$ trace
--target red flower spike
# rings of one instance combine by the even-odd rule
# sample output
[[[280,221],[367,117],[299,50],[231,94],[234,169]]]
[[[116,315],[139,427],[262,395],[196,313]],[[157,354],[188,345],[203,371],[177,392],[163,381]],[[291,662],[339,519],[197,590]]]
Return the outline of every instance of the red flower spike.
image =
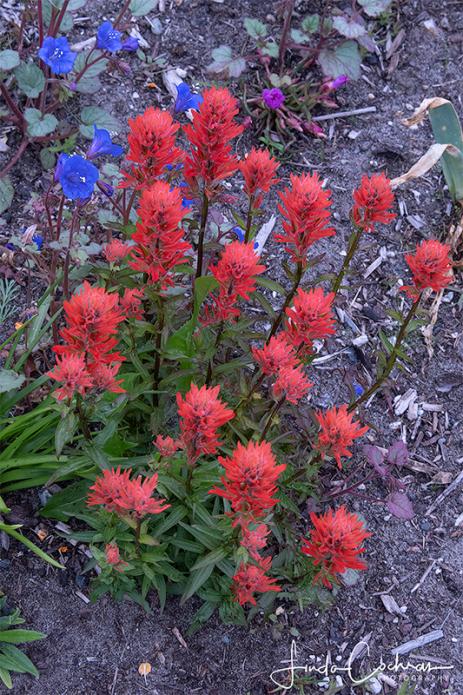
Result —
[[[225,474],[221,479],[222,488],[213,488],[208,492],[229,500],[234,513],[241,515],[243,519],[259,519],[265,512],[273,507],[278,501],[273,497],[277,490],[276,483],[280,474],[286,468],[285,464],[278,465],[272,451],[270,444],[265,441],[261,442],[249,442],[245,447],[239,442],[231,458],[219,457],[219,461],[225,470]],[[242,523],[242,519],[238,519],[235,524]]]
[[[185,126],[184,131],[192,150],[185,160],[184,173],[185,179],[195,197],[201,192],[200,181],[204,182],[204,189],[209,198],[219,191],[221,181],[234,173],[238,167],[238,161],[231,151],[229,142],[243,131],[243,127],[235,122],[234,118],[238,113],[238,107],[237,102],[227,89],[213,87],[203,92],[203,101],[198,110],[194,111],[192,124]]]
[[[123,361],[122,357],[115,353],[108,354],[118,343],[117,338],[113,337],[117,334],[119,324],[124,318],[120,309],[118,294],[108,294],[104,288],[90,286],[88,282],[84,281],[81,291],[73,295],[70,300],[63,303],[67,326],[61,330],[61,334],[66,344],[53,347],[55,354],[68,356],[72,354],[78,354],[83,355],[89,360],[101,363],[111,363],[115,361]]]
[[[217,324],[223,321],[227,321],[236,318],[240,315],[240,311],[236,305],[239,297],[235,294],[230,294],[225,290],[221,288],[217,295],[211,295],[211,305],[205,306],[203,316],[200,317],[201,324],[205,326]]]
[[[234,294],[244,299],[249,300],[249,294],[255,291],[255,278],[266,270],[266,266],[258,264],[259,258],[253,249],[253,243],[245,244],[238,241],[234,241],[226,245],[216,266],[210,266],[210,270],[221,287],[224,290],[229,294]]]
[[[57,363],[53,370],[47,372],[47,375],[54,380],[62,383],[62,386],[54,391],[53,396],[59,400],[70,399],[77,393],[84,395],[88,389],[92,388],[93,381],[88,371],[84,357],[82,355],[74,354],[57,360]]]
[[[109,543],[111,544],[106,544],[105,549],[106,562],[110,565],[113,565],[116,570],[122,572],[123,572],[125,567],[129,564],[121,559],[119,549],[116,543]]]
[[[429,288],[436,292],[438,292],[448,286],[453,279],[451,258],[449,256],[450,250],[450,246],[442,243],[437,240],[432,239],[423,241],[420,245],[417,245],[415,255],[407,254],[405,259],[413,275],[414,287],[402,287],[401,289],[406,291],[415,299],[423,289]]]
[[[164,503],[165,499],[155,499],[151,497],[157,485],[158,477],[156,473],[150,478],[143,479],[139,476],[132,480],[130,479],[131,469],[121,472],[120,467],[115,470],[104,469],[102,477],[96,479],[95,484],[89,488],[93,491],[87,499],[87,506],[102,506],[107,512],[115,512],[118,516],[133,515],[139,519],[148,514],[158,514],[171,506]]]
[[[167,274],[176,266],[186,261],[185,252],[191,248],[189,244],[183,240],[183,230],[178,226],[186,213],[186,209],[182,207],[182,196],[179,188],[171,188],[169,184],[163,181],[156,181],[150,188],[143,191],[138,212],[141,220],[137,225],[137,229],[132,238],[136,245],[132,249],[129,265],[134,269],[148,274],[149,280],[152,284],[160,282],[163,287],[174,283]]]
[[[331,204],[330,196],[332,191],[323,189],[317,173],[298,176],[290,175],[291,187],[279,193],[281,202],[278,206],[280,212],[284,218],[283,225],[283,234],[274,235],[276,241],[286,244],[285,249],[296,263],[301,263],[304,268],[307,264],[307,254],[310,247],[318,240],[335,234],[334,228],[330,226],[330,215],[329,208]]]
[[[275,175],[280,164],[272,157],[267,149],[258,149],[252,148],[245,158],[239,164],[239,168],[245,182],[244,191],[248,196],[253,198],[253,205],[254,209],[259,208],[262,201],[262,193],[268,193],[271,187],[280,181]]]
[[[114,393],[124,393],[126,390],[119,385],[123,383],[123,379],[116,380],[116,377],[120,368],[120,363],[109,364],[95,363],[91,363],[88,368],[93,381],[93,387],[102,391],[108,391]]]
[[[262,559],[261,558],[259,551],[265,547],[270,530],[266,524],[259,524],[252,529],[247,521],[242,523],[241,528],[241,540],[240,545],[247,550],[252,559],[258,562]]]
[[[364,527],[362,522],[356,514],[350,514],[343,505],[335,511],[329,510],[323,515],[309,514],[314,527],[308,539],[303,539],[301,549],[303,553],[313,558],[314,564],[321,567],[313,582],[321,582],[328,588],[332,587],[332,581],[336,580],[334,575],[342,573],[349,569],[355,569],[359,570],[366,569],[366,564],[357,558],[364,550],[361,546],[362,542],[371,535]]]
[[[280,591],[281,587],[275,584],[277,580],[266,576],[265,572],[269,570],[271,565],[271,558],[269,557],[261,560],[260,565],[246,564],[241,565],[233,578],[232,591],[237,602],[241,605],[248,603],[256,606],[256,601],[254,595],[256,592],[263,593],[270,591]]]
[[[199,388],[193,383],[183,400],[181,393],[177,393],[178,414],[181,419],[180,426],[183,444],[186,449],[189,464],[194,464],[201,455],[215,453],[220,443],[217,430],[223,425],[234,417],[234,412],[225,405],[218,397],[220,386],[209,388],[205,386]]]
[[[390,180],[386,177],[384,173],[372,175],[371,178],[363,175],[360,187],[354,191],[353,195],[354,203],[352,211],[353,220],[356,226],[367,232],[373,232],[377,223],[387,224],[397,216],[389,210],[394,203],[394,195],[392,191]]]
[[[352,457],[352,452],[347,448],[352,445],[355,439],[360,437],[368,431],[368,426],[362,426],[357,422],[353,422],[353,414],[348,412],[347,405],[343,404],[338,410],[335,406],[324,413],[318,412],[315,416],[321,428],[319,433],[317,443],[313,446],[323,455],[328,454],[336,460],[338,468],[342,469],[341,456]]]
[[[335,294],[331,292],[325,295],[322,288],[315,288],[307,292],[299,288],[295,297],[291,308],[286,309],[286,332],[289,340],[297,350],[301,350],[303,345],[303,354],[311,354],[314,339],[323,339],[335,332],[334,328],[335,320],[332,310],[332,306]]]
[[[152,107],[148,107],[144,113],[128,121],[130,131],[128,136],[129,150],[127,159],[143,166],[151,180],[162,173],[168,164],[174,164],[182,158],[183,154],[181,150],[175,146],[176,136],[180,126],[174,122],[170,112]]]
[[[272,336],[268,343],[261,349],[253,347],[252,352],[254,358],[259,365],[263,374],[276,376],[281,368],[288,367],[296,367],[298,363],[296,353],[288,340],[288,335],[284,332],[280,332],[277,336]]]
[[[126,288],[123,295],[120,299],[120,305],[126,318],[134,318],[141,321],[143,318],[143,311],[142,300],[144,296],[144,291],[134,288],[132,289]]]
[[[273,395],[276,400],[284,398],[291,403],[296,405],[308,392],[313,385],[306,377],[301,366],[295,367],[282,367],[278,373],[277,378],[273,386]]]
[[[109,243],[104,246],[103,253],[106,260],[110,263],[119,263],[125,258],[126,258],[130,251],[130,246],[126,243],[117,238],[113,238]]]
[[[181,442],[175,440],[169,436],[158,435],[154,441],[154,444],[158,450],[161,456],[166,458],[174,456],[177,451],[181,448]]]

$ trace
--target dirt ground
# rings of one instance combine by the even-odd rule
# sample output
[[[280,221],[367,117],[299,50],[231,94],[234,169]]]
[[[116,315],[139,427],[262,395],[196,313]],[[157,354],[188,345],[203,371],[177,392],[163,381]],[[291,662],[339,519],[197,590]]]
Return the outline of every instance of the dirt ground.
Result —
[[[297,646],[297,665],[331,663],[343,668],[356,644],[365,639],[369,648],[354,661],[359,673],[370,673],[380,662],[393,663],[392,648],[433,631],[442,630],[441,638],[402,657],[407,672],[387,672],[380,692],[395,693],[405,674],[416,684],[416,695],[463,695],[463,530],[454,523],[463,510],[463,485],[458,487],[430,513],[426,513],[432,503],[463,468],[462,384],[445,393],[440,388],[463,370],[462,285],[446,292],[434,331],[434,356],[430,359],[421,334],[415,334],[409,346],[414,365],[398,377],[390,391],[376,397],[365,415],[375,442],[385,447],[403,434],[412,453],[410,467],[402,473],[417,514],[412,521],[402,522],[389,515],[382,504],[355,499],[346,500],[350,508],[362,512],[374,536],[366,543],[368,568],[353,587],[342,587],[327,611],[309,607],[302,613],[283,604],[275,624],[256,621],[248,628],[222,626],[215,618],[191,638],[185,635],[196,603],[182,607],[171,600],[162,616],[154,604],[152,616],[130,603],[116,604],[106,599],[87,605],[75,592],[87,590],[73,562],[68,572],[57,572],[15,546],[0,559],[0,586],[21,609],[29,627],[48,633],[48,638],[26,648],[42,674],[39,681],[16,676],[14,692],[38,695],[170,695],[176,693],[214,695],[257,695],[275,692],[269,673],[286,665],[293,639]],[[302,139],[282,172],[283,184],[289,173],[317,170],[333,190],[337,237],[320,244],[329,254],[325,266],[336,269],[349,232],[350,196],[362,173],[384,170],[392,177],[404,172],[432,142],[428,125],[410,131],[400,123],[425,97],[437,95],[451,99],[462,116],[463,3],[439,0],[401,1],[397,28],[405,32],[396,67],[384,55],[367,57],[360,82],[350,84],[338,97],[343,110],[375,105],[376,113],[330,121],[327,142]],[[345,401],[349,397],[345,376],[361,375],[373,358],[380,326],[390,335],[395,327],[385,312],[388,307],[400,307],[403,300],[397,296],[396,279],[406,277],[402,254],[430,235],[444,239],[454,218],[438,167],[424,179],[398,190],[400,212],[396,223],[365,241],[355,263],[362,273],[378,256],[380,247],[388,249],[380,266],[370,274],[362,292],[349,291],[344,307],[349,316],[323,354],[349,346],[361,333],[369,337],[361,352],[350,349],[341,356],[315,368],[312,402],[318,408]],[[145,19],[137,23],[143,35],[171,64],[188,70],[187,80],[201,85],[209,80],[206,70],[212,48],[225,42],[239,49],[244,41],[242,22],[244,16],[266,17],[273,5],[256,0],[229,1],[185,0],[166,4],[165,13],[158,14],[164,33],[154,37]],[[120,79],[107,83],[101,101],[123,119],[144,109],[159,93],[145,89],[148,76],[135,68],[133,80]],[[24,165],[37,172],[35,179],[20,170],[15,173],[22,192],[7,221],[11,229],[28,223],[20,205],[23,192],[41,187],[41,174],[30,153]],[[395,413],[393,398],[415,388],[421,416],[417,421]],[[120,3],[88,1],[87,14],[114,18]],[[340,695],[364,692],[360,686],[354,688],[345,672],[337,672]],[[390,614],[380,594],[395,599],[401,615]],[[146,660],[152,664],[152,671],[145,679],[138,674],[138,665]],[[316,11],[317,2],[299,2],[300,14]],[[424,662],[436,670],[420,676],[412,667]],[[310,684],[300,693],[323,693],[322,685]],[[34,493],[29,526],[34,526],[38,497]],[[384,497],[384,489],[374,484],[367,489],[370,494]],[[358,447],[352,465],[365,465]],[[267,262],[278,254],[271,242],[267,251]],[[242,152],[250,142],[249,132],[239,145]],[[163,90],[159,94],[164,105],[171,103]],[[435,24],[431,31],[424,23],[432,18]],[[275,198],[266,207],[271,213]]]

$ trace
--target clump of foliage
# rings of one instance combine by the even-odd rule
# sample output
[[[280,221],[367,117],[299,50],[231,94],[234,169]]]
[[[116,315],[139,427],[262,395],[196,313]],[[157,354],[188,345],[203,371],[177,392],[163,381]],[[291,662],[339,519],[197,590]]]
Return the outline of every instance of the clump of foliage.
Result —
[[[400,326],[395,342],[384,336],[374,379],[363,381],[349,400],[321,411],[310,406],[311,368],[317,349],[336,332],[334,307],[351,272],[351,261],[365,236],[395,218],[392,184],[384,174],[365,175],[354,192],[351,216],[353,231],[339,272],[325,275],[324,287],[311,276],[316,260],[312,253],[317,243],[333,236],[331,191],[324,188],[317,174],[291,175],[288,186],[279,191],[281,226],[274,239],[281,249],[286,287],[269,277],[258,221],[265,195],[278,183],[278,164],[269,151],[252,149],[242,160],[234,153],[234,142],[244,128],[237,120],[238,104],[227,89],[212,88],[193,96],[183,85],[174,111],[192,109],[192,122],[182,127],[186,150],[179,146],[180,125],[169,112],[151,107],[129,121],[128,152],[112,186],[95,162],[102,156],[118,156],[108,132],[98,128],[88,151],[61,155],[47,196],[42,252],[53,271],[50,289],[32,319],[9,339],[5,378],[11,379],[0,403],[3,413],[35,394],[37,406],[5,423],[0,438],[5,447],[0,455],[3,491],[75,479],[47,502],[42,514],[65,520],[75,516],[89,528],[73,536],[91,545],[95,570],[94,597],[108,591],[118,598],[128,595],[149,609],[148,593],[155,589],[162,607],[168,594],[180,595],[182,604],[196,594],[203,602],[193,623],[198,626],[217,610],[224,621],[242,623],[257,611],[269,611],[276,597],[291,599],[303,607],[320,596],[319,584],[329,589],[347,569],[365,569],[363,541],[369,536],[362,520],[343,506],[334,508],[333,500],[357,489],[346,480],[342,490],[320,485],[319,470],[337,473],[349,466],[353,443],[367,433],[362,406],[388,379],[398,361],[408,359],[403,346],[426,297],[447,287],[453,277],[448,245],[426,239],[406,259],[413,282],[403,288],[411,302],[407,313],[393,312]],[[101,253],[79,260],[75,253],[81,228],[95,218],[102,193],[114,215]],[[225,187],[233,175],[242,176],[246,213],[237,213],[238,198]],[[399,493],[392,469],[397,459],[390,450],[382,478]],[[309,500],[325,511],[311,513],[312,527],[304,528],[304,510]],[[35,364],[30,351],[39,336],[47,342]],[[233,224],[216,212],[232,208]],[[57,228],[66,241],[56,245]]]
[[[18,608],[8,611],[6,607],[7,596],[0,596],[0,678],[4,685],[9,689],[13,688],[11,673],[30,674],[37,678],[39,677],[39,672],[32,662],[16,645],[43,639],[47,636],[40,632],[23,629],[19,629],[13,626],[22,625],[25,621],[21,616]]]

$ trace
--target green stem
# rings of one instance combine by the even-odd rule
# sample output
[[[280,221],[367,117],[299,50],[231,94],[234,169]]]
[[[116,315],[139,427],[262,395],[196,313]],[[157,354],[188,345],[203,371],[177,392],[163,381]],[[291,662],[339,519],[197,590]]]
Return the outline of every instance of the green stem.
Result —
[[[224,330],[225,325],[223,320],[220,324],[218,332],[216,338],[214,348],[214,353],[213,357],[209,360],[206,378],[205,385],[209,387],[212,377],[214,363],[214,359],[222,337]]]
[[[204,249],[204,239],[209,207],[209,199],[204,191],[203,197],[201,213],[201,217],[199,233],[198,245],[197,268],[195,277],[196,279],[202,276],[203,257]]]
[[[159,295],[158,303],[159,307],[158,322],[155,345],[156,353],[154,368],[153,387],[154,392],[153,401],[154,408],[159,406],[159,395],[157,392],[159,387],[159,383],[161,360],[161,353],[162,333],[164,328],[165,316],[164,305],[162,297]]]
[[[249,204],[247,214],[245,234],[244,239],[244,243],[248,243],[250,241],[250,237],[252,222],[253,200],[253,196],[249,196]]]
[[[136,551],[138,558],[140,555],[140,546],[141,524],[141,518],[137,517],[136,519],[135,538]]]
[[[284,396],[279,401],[275,403],[268,417],[267,421],[263,430],[260,439],[260,443],[264,440],[267,433],[270,428],[273,421],[275,417],[281,408],[285,400]]]
[[[354,410],[362,403],[369,399],[380,387],[391,373],[397,360],[398,353],[404,338],[405,338],[408,326],[410,322],[415,315],[421,300],[421,293],[414,302],[409,310],[407,315],[402,324],[398,334],[394,345],[385,367],[381,374],[371,387],[367,390],[354,402],[350,404],[348,409],[350,412]]]
[[[80,428],[84,437],[87,441],[91,441],[92,438],[86,414],[84,410],[82,396],[79,394],[77,394],[76,399],[76,410],[79,422]]]
[[[299,286],[303,273],[303,267],[302,262],[299,261],[297,265],[293,286],[286,298],[286,299],[278,315],[275,319],[272,325],[268,338],[266,342],[268,343],[270,339],[276,332],[279,327],[284,316],[286,310],[289,306]]]
[[[290,478],[284,481],[285,485],[289,484],[302,478],[306,473],[306,468],[301,468],[296,471]],[[314,458],[309,461],[310,464],[315,464],[321,461],[321,456],[320,452],[317,452],[314,457]]]
[[[335,280],[332,288],[332,292],[337,293],[340,287],[345,274],[348,268],[358,246],[362,231],[360,228],[356,228],[355,232],[351,237],[349,247],[341,269],[338,274]]]
[[[260,386],[264,380],[265,376],[264,372],[260,374],[254,382],[251,387],[247,395],[242,398],[238,403],[236,407],[236,411],[240,408],[246,403],[247,403],[255,392]],[[258,370],[256,374],[259,374]]]

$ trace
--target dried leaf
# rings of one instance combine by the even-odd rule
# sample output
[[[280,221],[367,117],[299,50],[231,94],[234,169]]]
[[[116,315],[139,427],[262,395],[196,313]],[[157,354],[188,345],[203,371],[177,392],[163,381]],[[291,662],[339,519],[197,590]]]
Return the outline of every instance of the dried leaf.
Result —
[[[381,594],[380,597],[383,604],[385,608],[388,613],[397,615],[403,617],[405,614],[398,605],[394,598],[388,594]]]
[[[391,186],[394,189],[412,179],[421,177],[427,173],[440,159],[445,152],[457,157],[460,156],[459,149],[450,144],[442,144],[436,143],[429,147],[429,148],[423,156],[404,174],[391,180]]]

